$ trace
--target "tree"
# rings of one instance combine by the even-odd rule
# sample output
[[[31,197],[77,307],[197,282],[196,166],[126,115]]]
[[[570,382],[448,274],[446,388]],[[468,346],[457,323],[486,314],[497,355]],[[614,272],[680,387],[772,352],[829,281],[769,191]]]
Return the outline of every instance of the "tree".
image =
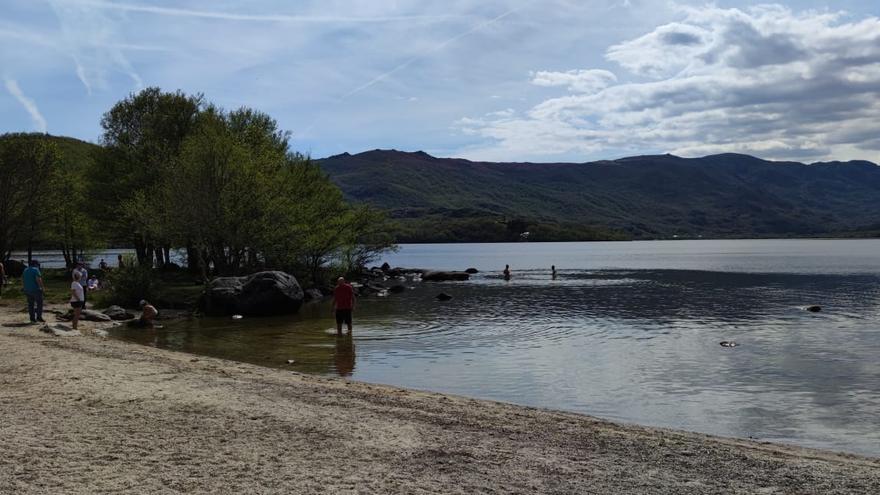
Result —
[[[47,213],[46,196],[51,175],[59,159],[57,148],[40,134],[7,134],[0,137],[0,188],[3,192],[0,196],[0,256],[7,260],[13,248],[22,243],[27,246],[29,253],[39,233],[41,222]]]
[[[107,152],[96,169],[93,184],[101,188],[105,198],[102,217],[109,223],[115,224],[115,230],[124,233],[135,246],[139,263],[149,264],[153,254],[157,254],[157,264],[163,264],[170,246],[170,233],[164,228],[175,213],[169,207],[168,191],[166,185],[173,171],[172,166],[178,159],[182,145],[191,132],[202,107],[202,96],[163,92],[158,88],[150,87],[119,102],[103,116],[101,123],[104,130],[103,139]]]

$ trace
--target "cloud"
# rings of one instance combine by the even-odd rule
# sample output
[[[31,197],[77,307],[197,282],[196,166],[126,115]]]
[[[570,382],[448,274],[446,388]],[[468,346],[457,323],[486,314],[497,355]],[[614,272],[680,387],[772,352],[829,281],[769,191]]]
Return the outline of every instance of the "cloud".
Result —
[[[683,9],[677,22],[664,24],[638,37],[607,47],[606,59],[620,68],[616,75],[594,70],[533,73],[532,84],[567,87],[570,93],[548,99],[513,117],[486,116],[461,120],[457,125],[465,134],[482,138],[483,144],[465,150],[464,155],[476,158],[512,159],[559,154],[623,153],[656,150],[689,156],[720,152],[747,152],[770,158],[793,159],[854,158],[880,154],[876,132],[876,117],[880,112],[880,18],[869,16],[857,20],[838,13],[808,11],[799,13],[774,4],[741,10],[710,7]]]
[[[32,119],[35,129],[44,134],[47,130],[47,122],[40,112],[34,100],[26,96],[18,85],[17,81],[10,78],[5,78],[5,85],[10,94],[22,105]]]
[[[571,92],[588,93],[594,93],[604,88],[617,81],[616,76],[611,72],[604,70],[573,70],[565,72],[559,72],[539,71],[532,74],[532,84],[539,86],[553,87],[556,86],[566,86]]]

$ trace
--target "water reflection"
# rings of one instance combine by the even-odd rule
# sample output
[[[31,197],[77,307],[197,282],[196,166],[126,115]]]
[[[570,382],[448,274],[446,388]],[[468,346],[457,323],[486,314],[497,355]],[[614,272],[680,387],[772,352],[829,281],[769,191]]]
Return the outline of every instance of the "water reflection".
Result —
[[[500,271],[477,274],[471,282],[425,283],[394,297],[362,299],[354,319],[354,335],[337,335],[328,303],[306,305],[296,317],[259,319],[202,319],[180,322],[152,331],[121,329],[118,336],[150,345],[300,371],[589,413],[613,419],[734,436],[786,441],[807,445],[880,455],[880,362],[875,358],[880,352],[880,276],[869,275],[709,272],[694,270],[557,270],[556,280],[548,269],[516,270],[508,282]],[[802,310],[808,304],[822,304],[824,312],[815,314]],[[453,295],[452,301],[440,302],[434,298],[441,291]],[[721,340],[737,340],[737,348],[720,347]]]
[[[355,368],[355,349],[352,333],[337,334],[334,356],[335,371],[338,375],[344,377],[352,375]]]

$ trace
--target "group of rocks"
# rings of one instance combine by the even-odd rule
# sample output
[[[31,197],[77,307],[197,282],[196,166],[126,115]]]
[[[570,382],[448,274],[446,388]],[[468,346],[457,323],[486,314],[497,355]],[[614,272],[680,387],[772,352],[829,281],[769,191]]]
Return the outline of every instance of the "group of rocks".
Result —
[[[213,280],[207,289],[201,303],[201,310],[207,315],[231,315],[264,316],[296,313],[303,303],[312,300],[320,300],[332,294],[332,287],[303,289],[293,275],[279,271],[265,271],[242,277],[220,277]],[[461,281],[468,280],[471,274],[478,272],[473,267],[465,271],[438,271],[413,268],[393,268],[386,263],[379,267],[374,267],[364,272],[352,282],[359,297],[382,296],[407,291],[407,282],[428,281]]]

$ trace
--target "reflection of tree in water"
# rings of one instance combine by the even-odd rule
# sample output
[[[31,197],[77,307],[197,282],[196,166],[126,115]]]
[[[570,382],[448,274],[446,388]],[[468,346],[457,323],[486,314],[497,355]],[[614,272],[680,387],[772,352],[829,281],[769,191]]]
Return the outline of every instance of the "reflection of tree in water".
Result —
[[[351,333],[336,335],[336,340],[334,356],[335,367],[338,374],[343,377],[350,376],[354,370],[355,366],[355,348]]]

